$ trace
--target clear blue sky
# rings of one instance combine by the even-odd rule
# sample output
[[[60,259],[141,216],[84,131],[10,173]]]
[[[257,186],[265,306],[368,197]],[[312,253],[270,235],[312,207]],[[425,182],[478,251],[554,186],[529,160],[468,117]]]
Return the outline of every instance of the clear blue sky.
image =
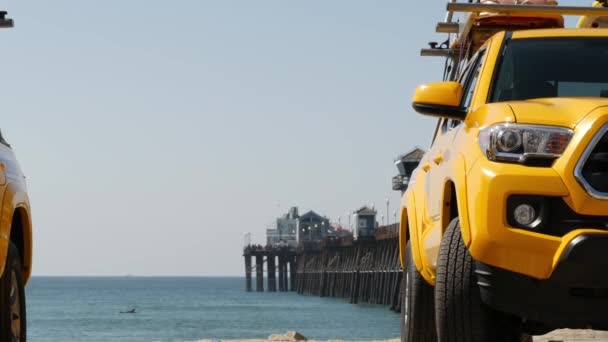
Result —
[[[416,84],[441,78],[443,60],[418,58],[419,50],[429,41],[445,38],[433,33],[435,22],[443,18],[444,1],[379,1],[190,0],[168,1],[135,0],[81,1],[4,1],[0,4],[16,20],[17,28],[0,32],[2,75],[0,89],[3,118],[1,129],[15,149],[28,178],[35,227],[34,275],[241,275],[244,269],[241,254],[243,232],[249,231],[260,241],[268,223],[292,205],[315,210],[334,219],[364,204],[373,203],[382,208],[389,195],[393,212],[400,198],[390,190],[394,157],[417,145],[428,146],[435,120],[414,114],[408,102]]]

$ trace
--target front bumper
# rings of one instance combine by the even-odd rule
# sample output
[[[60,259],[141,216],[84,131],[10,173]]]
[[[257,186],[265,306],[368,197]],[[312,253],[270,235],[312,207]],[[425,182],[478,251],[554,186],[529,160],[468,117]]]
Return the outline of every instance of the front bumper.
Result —
[[[561,257],[566,251],[567,246],[580,235],[591,234],[608,235],[608,201],[592,197],[575,178],[574,171],[581,157],[593,138],[608,121],[608,114],[605,107],[592,112],[576,125],[574,137],[562,156],[555,161],[552,167],[534,167],[488,161],[483,154],[468,167],[466,177],[466,215],[463,215],[463,238],[473,258],[488,265],[538,279],[549,279],[557,269]],[[563,211],[557,207],[553,212],[574,214],[572,215],[554,215],[549,222],[551,226],[545,231],[536,232],[511,226],[507,219],[507,205],[509,197],[517,195],[536,196],[551,198],[562,204]]]
[[[468,225],[462,228],[469,230],[470,239],[467,246],[473,258],[486,264],[539,279],[547,279],[553,271],[555,258],[559,258],[560,250],[574,237],[569,234],[562,237],[536,233],[531,231],[510,227],[507,221],[507,206],[508,198],[513,195],[533,195],[563,198],[568,196],[569,192],[560,175],[552,168],[529,167],[513,164],[494,163],[484,159],[479,159],[467,175],[467,195]]]
[[[558,328],[590,328],[608,330],[608,316],[606,312],[608,305],[608,235],[586,234],[573,239],[564,250],[551,276],[547,279],[541,280],[502,269],[477,261],[476,265],[477,283],[480,289],[482,300],[485,304],[500,311],[516,315],[530,322],[539,322]]]

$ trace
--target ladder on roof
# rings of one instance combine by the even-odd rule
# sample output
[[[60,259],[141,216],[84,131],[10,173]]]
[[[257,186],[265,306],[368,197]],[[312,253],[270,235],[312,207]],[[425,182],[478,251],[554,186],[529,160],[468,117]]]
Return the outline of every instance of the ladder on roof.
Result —
[[[608,27],[608,0],[596,0],[592,6],[588,7],[576,6],[509,4],[496,4],[482,3],[478,0],[448,0],[445,20],[436,24],[436,33],[448,33],[448,39],[442,43],[429,43],[430,47],[421,50],[421,56],[427,56],[448,57],[444,78],[454,80],[457,76],[462,66],[490,36],[499,31],[535,28],[554,28],[563,27],[563,16],[581,16],[578,26],[579,28]],[[457,16],[462,12],[463,16]]]

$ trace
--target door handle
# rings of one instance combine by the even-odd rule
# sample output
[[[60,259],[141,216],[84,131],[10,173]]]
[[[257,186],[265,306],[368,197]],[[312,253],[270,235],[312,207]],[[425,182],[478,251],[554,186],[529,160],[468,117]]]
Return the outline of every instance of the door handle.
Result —
[[[424,172],[430,171],[429,170],[431,166],[430,163],[427,162],[423,164],[422,167],[421,167]]]
[[[438,165],[439,165],[443,162],[444,158],[442,153],[440,153],[433,158],[433,162]]]

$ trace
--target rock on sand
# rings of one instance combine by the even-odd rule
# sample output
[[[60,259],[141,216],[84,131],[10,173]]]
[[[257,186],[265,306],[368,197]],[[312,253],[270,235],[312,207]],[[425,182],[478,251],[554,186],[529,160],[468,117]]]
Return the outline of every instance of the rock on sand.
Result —
[[[304,341],[308,341],[306,340],[308,339],[299,333],[294,331],[290,331],[283,335],[277,334],[275,334],[271,335],[268,340],[270,341],[277,342],[291,342]]]

